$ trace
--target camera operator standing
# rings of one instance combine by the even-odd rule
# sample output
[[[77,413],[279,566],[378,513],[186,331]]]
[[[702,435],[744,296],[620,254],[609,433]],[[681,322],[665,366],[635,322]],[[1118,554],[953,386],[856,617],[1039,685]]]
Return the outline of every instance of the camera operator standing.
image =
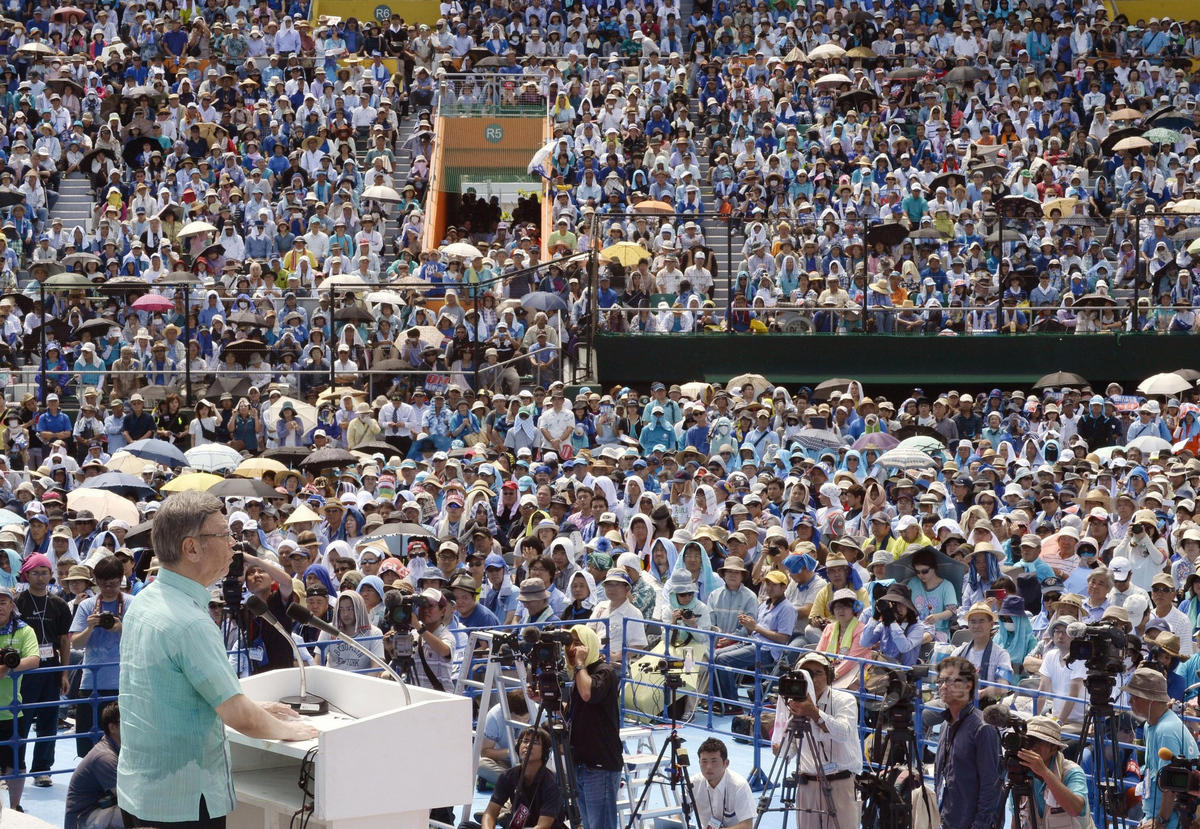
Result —
[[[584,625],[571,627],[572,643],[566,647],[567,662],[573,672],[573,684],[567,707],[567,718],[570,723],[570,743],[575,764],[579,806],[583,824],[588,829],[618,829],[617,802],[623,759],[620,737],[619,678],[613,666],[601,659],[599,634]]]
[[[1159,757],[1159,750],[1165,748],[1176,758],[1194,759],[1200,755],[1196,742],[1177,714],[1172,710],[1165,677],[1161,672],[1149,667],[1142,667],[1135,670],[1124,690],[1129,695],[1129,704],[1135,719],[1145,724],[1145,756],[1143,764],[1144,777],[1135,790],[1141,796],[1144,816],[1138,829],[1177,829],[1180,820],[1175,810],[1175,792],[1163,792],[1158,785],[1159,772],[1169,761]]]
[[[1087,792],[1088,784],[1087,776],[1081,766],[1066,759],[1061,752],[1068,746],[1061,740],[1061,725],[1051,717],[1035,716],[1026,725],[1026,740],[1017,755],[1021,763],[1033,776],[1033,802],[1037,811],[1036,826],[1047,826],[1047,815],[1066,815],[1073,819],[1072,826],[1078,829],[1090,829],[1094,826],[1089,813]],[[1017,805],[1010,799],[1004,826],[1012,826],[1012,811]],[[1032,827],[1025,813],[1020,813],[1020,828]]]
[[[418,595],[419,601],[414,609],[411,626],[417,637],[417,668],[414,672],[417,686],[442,691],[452,691],[451,673],[454,639],[445,622],[452,612],[449,602],[441,592],[434,588],[427,588]]]
[[[98,697],[116,697],[118,693],[120,649],[123,619],[134,599],[133,595],[122,592],[125,568],[114,555],[99,560],[93,572],[100,594],[83,600],[76,609],[70,631],[72,649],[84,649],[84,669],[77,698],[85,700],[74,708],[77,752],[79,757],[85,757],[97,741],[91,734],[95,715],[89,699],[94,689]],[[86,667],[98,664],[108,665],[99,669]]]
[[[858,707],[855,697],[849,692],[832,688],[833,669],[828,659],[820,653],[807,653],[798,660],[794,670],[806,672],[813,694],[805,699],[778,697],[772,740],[772,752],[779,754],[788,724],[794,716],[810,720],[813,745],[806,740],[792,742],[798,756],[797,769],[799,773],[796,798],[797,829],[821,829],[830,825],[828,807],[816,775],[822,769],[831,786],[837,825],[845,829],[858,826],[860,818],[855,782],[863,767],[862,745],[857,732]]]
[[[940,697],[947,709],[946,721],[939,739],[935,761],[935,787],[943,829],[992,829],[1002,807],[1002,773],[999,734],[996,729],[985,724],[979,711],[974,705],[977,677],[974,665],[966,658],[950,656],[938,663],[937,685]]]

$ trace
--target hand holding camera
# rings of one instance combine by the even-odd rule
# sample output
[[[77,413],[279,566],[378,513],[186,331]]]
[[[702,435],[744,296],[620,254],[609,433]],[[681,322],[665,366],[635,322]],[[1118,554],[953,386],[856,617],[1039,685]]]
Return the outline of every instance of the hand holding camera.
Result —
[[[890,627],[896,620],[896,613],[890,602],[880,602],[877,606],[876,616],[883,625]]]

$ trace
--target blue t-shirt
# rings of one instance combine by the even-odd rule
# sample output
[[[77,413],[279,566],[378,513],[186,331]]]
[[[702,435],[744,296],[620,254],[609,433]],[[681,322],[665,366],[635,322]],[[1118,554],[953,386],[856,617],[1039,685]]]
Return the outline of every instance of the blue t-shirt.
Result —
[[[84,666],[111,663],[105,667],[94,670],[84,670],[80,689],[116,690],[119,686],[120,634],[96,625],[87,641],[83,662]],[[87,629],[87,620],[100,600],[98,595],[83,600],[76,610],[70,630],[71,635]],[[100,612],[106,611],[123,618],[134,598],[131,594],[122,594],[117,600],[101,603]]]
[[[944,612],[948,607],[957,605],[958,601],[954,590],[949,581],[944,579],[931,591],[926,590],[919,578],[913,577],[907,584],[911,592],[913,604],[917,611],[919,617],[923,622],[930,614]],[[948,633],[950,618],[945,618],[938,621],[934,624],[935,631]]]
[[[1166,747],[1175,757],[1191,759],[1199,756],[1196,742],[1177,715],[1168,709],[1154,725],[1147,725],[1143,782],[1138,785],[1138,791],[1143,799],[1143,815],[1157,816],[1163,793],[1156,784],[1161,768],[1168,763],[1159,757],[1159,749]],[[1179,822],[1177,813],[1173,811],[1167,825],[1167,829],[1177,829]]]

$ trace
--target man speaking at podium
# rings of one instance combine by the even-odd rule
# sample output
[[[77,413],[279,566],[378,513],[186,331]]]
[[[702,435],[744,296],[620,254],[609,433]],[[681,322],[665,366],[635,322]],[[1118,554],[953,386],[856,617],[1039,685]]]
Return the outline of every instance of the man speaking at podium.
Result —
[[[256,703],[244,695],[226,653],[220,630],[208,614],[209,586],[226,574],[233,556],[231,536],[218,499],[204,492],[183,492],[169,496],[155,517],[151,540],[161,568],[157,579],[143,590],[125,618],[121,647],[120,703],[122,744],[118,765],[117,794],[126,827],[225,827],[227,814],[237,806],[224,724],[256,739],[303,740],[317,736],[317,730],[305,722],[281,719],[292,714],[285,705]]]

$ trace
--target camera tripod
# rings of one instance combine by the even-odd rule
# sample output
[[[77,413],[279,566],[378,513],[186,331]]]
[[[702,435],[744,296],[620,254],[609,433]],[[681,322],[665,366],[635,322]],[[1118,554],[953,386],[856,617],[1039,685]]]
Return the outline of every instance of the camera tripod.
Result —
[[[1011,829],[1036,829],[1039,825],[1037,808],[1033,793],[1031,774],[1023,768],[1022,773],[1015,775],[1010,767],[1003,790],[1002,803],[1013,802]]]
[[[669,672],[663,688],[665,706],[671,720],[671,730],[645,780],[642,791],[632,809],[626,829],[633,829],[647,800],[651,785],[660,773],[672,791],[678,783],[680,787],[680,799],[684,829],[691,829],[693,818],[695,829],[705,829],[700,816],[693,786],[688,774],[689,760],[687,750],[683,746],[683,739],[678,734],[675,710],[675,696],[683,678],[672,679]],[[671,754],[667,772],[659,772],[669,749]]]
[[[823,828],[840,829],[833,797],[832,786],[824,770],[828,757],[813,736],[811,723],[806,718],[792,715],[789,720],[779,752],[772,762],[763,794],[760,798],[754,829],[758,828],[767,812],[778,811],[783,815],[782,826],[789,827],[788,813],[794,809],[798,816],[802,813],[828,816],[820,818],[819,825]],[[796,806],[796,794],[800,782],[799,755],[807,747],[812,756],[815,769],[814,777],[825,801],[825,809],[809,809]],[[770,807],[773,788],[780,786],[780,806]],[[793,748],[797,759],[796,768],[789,774],[788,770],[792,759]]]
[[[562,792],[567,824],[573,829],[583,829],[578,799],[578,787],[568,725],[560,713],[555,713],[556,708],[561,711],[559,700],[554,701],[555,709],[547,707],[547,700],[543,698],[538,707],[536,715],[530,727],[536,729],[544,725],[551,738],[551,751],[553,762],[553,770]],[[521,776],[523,780],[526,760],[523,758]]]
[[[876,711],[877,718],[870,759],[859,779],[859,787],[862,804],[862,825],[890,829],[908,829],[912,823],[913,804],[908,793],[911,786],[923,787],[923,775],[918,744],[912,726],[912,719],[915,714],[911,704],[900,703],[889,709]],[[924,806],[932,815],[938,812],[937,804],[924,793]]]
[[[1117,755],[1120,750],[1119,743],[1118,719],[1111,699],[1116,679],[1104,673],[1089,670],[1085,683],[1088,693],[1088,703],[1079,738],[1080,753],[1084,747],[1090,747],[1093,758],[1093,779],[1097,794],[1095,802],[1098,808],[1096,824],[1099,829],[1115,824],[1114,818],[1123,817],[1125,813],[1121,772],[1122,765]],[[1111,764],[1107,753],[1110,749],[1113,753]]]

